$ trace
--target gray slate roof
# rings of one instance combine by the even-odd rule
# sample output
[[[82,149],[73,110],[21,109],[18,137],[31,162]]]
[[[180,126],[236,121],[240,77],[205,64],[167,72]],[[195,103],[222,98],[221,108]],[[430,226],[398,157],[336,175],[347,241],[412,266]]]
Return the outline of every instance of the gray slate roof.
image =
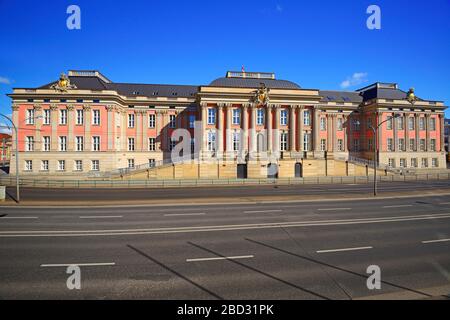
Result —
[[[249,88],[259,88],[261,83],[264,83],[267,88],[278,89],[302,89],[299,85],[293,82],[285,80],[265,79],[241,78],[233,78],[221,77],[211,82],[208,86],[219,87],[226,87]]]
[[[322,90],[318,92],[322,97],[321,102],[346,102],[361,103],[363,100],[362,96],[357,92],[339,91]]]

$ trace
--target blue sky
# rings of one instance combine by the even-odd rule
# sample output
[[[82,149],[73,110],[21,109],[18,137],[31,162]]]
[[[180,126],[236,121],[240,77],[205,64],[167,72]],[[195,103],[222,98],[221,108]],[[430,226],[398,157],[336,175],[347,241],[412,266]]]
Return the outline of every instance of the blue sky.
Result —
[[[417,95],[426,99],[443,100],[450,105],[450,0],[410,1],[360,1],[350,0],[334,1],[266,0],[190,1],[150,0],[106,1],[102,0],[14,1],[0,0],[0,112],[10,113],[11,101],[5,94],[11,92],[13,87],[34,87],[56,80],[60,72],[72,69],[98,69],[113,81],[124,82],[190,84],[207,84],[214,79],[224,75],[227,70],[240,70],[243,64],[247,71],[264,71],[275,72],[278,78],[291,80],[307,88],[354,90],[376,81],[399,83],[403,90],[415,86]],[[66,26],[67,6],[75,4],[81,8],[81,30],[68,30]],[[381,7],[381,30],[368,30],[366,9],[371,3]]]

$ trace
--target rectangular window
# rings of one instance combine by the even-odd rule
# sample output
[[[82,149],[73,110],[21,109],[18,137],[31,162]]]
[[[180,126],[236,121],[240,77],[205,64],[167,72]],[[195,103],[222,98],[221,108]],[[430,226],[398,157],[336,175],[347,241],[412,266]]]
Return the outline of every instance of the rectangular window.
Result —
[[[430,151],[436,151],[436,139],[431,139],[430,142]]]
[[[100,151],[100,136],[93,136],[92,139],[92,151]]]
[[[338,151],[344,151],[343,139],[338,139],[337,141],[338,147]]]
[[[42,160],[41,163],[41,171],[48,171],[49,169],[49,161],[47,160]]]
[[[306,151],[311,151],[311,133],[304,133],[303,138],[303,150]]]
[[[169,143],[169,151],[172,151],[175,147],[177,143],[177,140],[173,139],[175,138],[170,138]]]
[[[51,145],[51,143],[50,136],[44,136],[43,138],[42,151],[46,151],[46,152],[50,151]]]
[[[75,160],[74,163],[74,170],[77,171],[83,171],[83,164],[82,160]]]
[[[238,132],[234,132],[233,135],[232,140],[233,146],[233,150],[235,151],[239,151],[240,147],[240,133]]]
[[[411,167],[416,168],[418,167],[417,158],[411,158]]]
[[[216,120],[216,110],[213,108],[209,108],[208,111],[208,125],[214,125]]]
[[[280,150],[283,151],[287,151],[288,149],[288,134],[284,132],[280,134]]]
[[[397,118],[398,128],[398,130],[404,130],[404,118],[405,117],[401,116]]]
[[[432,158],[432,166],[433,168],[437,168],[438,166],[438,159],[436,158]]]
[[[51,110],[49,109],[45,109],[43,110],[44,114],[43,119],[43,124],[46,125],[50,125],[51,117]]]
[[[156,151],[156,138],[149,138],[149,151]]]
[[[409,147],[410,151],[416,151],[416,140],[414,139],[410,139],[409,142]]]
[[[81,109],[77,109],[76,112],[76,125],[83,125],[84,121],[84,111]]]
[[[436,119],[434,118],[430,118],[430,131],[435,131],[436,129]]]
[[[304,110],[303,117],[304,115],[304,125],[306,126],[310,126],[311,122],[310,111],[308,110]]]
[[[65,166],[65,160],[58,160],[58,171],[65,171],[66,167]]]
[[[189,128],[191,129],[195,128],[195,123],[196,119],[195,115],[189,115]]]
[[[32,171],[33,169],[32,160],[25,160],[25,166],[24,170],[27,171]]]
[[[174,115],[169,115],[169,128],[176,128],[176,116]]]
[[[67,137],[65,136],[60,136],[59,139],[59,151],[63,151],[63,152],[67,151]]]
[[[240,123],[240,109],[233,109],[233,113],[232,122],[233,125],[239,125]]]
[[[215,151],[216,149],[216,137],[215,132],[208,132],[208,142],[207,140],[208,147],[208,151]]]
[[[399,140],[399,151],[405,151],[405,139],[401,138]]]
[[[407,162],[405,158],[401,158],[399,164],[401,168],[406,168],[407,166]]]
[[[389,158],[388,163],[389,167],[394,168],[395,168],[395,159],[391,158]]]
[[[428,167],[428,159],[426,158],[422,158],[421,163],[421,167],[426,168]]]
[[[392,130],[393,126],[393,118],[392,116],[388,116],[387,118],[386,127],[387,125],[387,130]]]
[[[34,137],[32,136],[27,136],[26,139],[26,151],[34,151]]]
[[[135,139],[133,138],[128,138],[128,151],[135,151]]]
[[[95,125],[100,125],[100,110],[93,110],[92,113],[93,111],[93,115],[92,124]]]
[[[265,110],[261,108],[257,109],[257,125],[263,125],[264,123],[264,114]]]
[[[76,146],[76,151],[83,151],[84,149],[84,137],[82,136],[77,136],[76,139],[76,144],[75,148]]]
[[[414,117],[408,117],[408,124],[409,130],[415,130],[415,121]]]
[[[392,138],[388,138],[387,141],[387,151],[393,151],[393,140]]]
[[[320,130],[322,131],[326,131],[326,118],[322,117],[320,119]]]
[[[338,131],[342,131],[343,129],[343,120],[342,118],[338,118],[337,121],[337,129]]]
[[[419,120],[419,129],[421,130],[425,130],[425,119],[424,117],[420,117]]]
[[[33,109],[27,109],[26,116],[26,120],[25,120],[27,125],[33,125],[35,122],[35,110]]]
[[[62,125],[67,125],[67,110],[65,109],[61,109],[60,112],[60,119],[59,124]]]
[[[91,170],[94,171],[99,171],[100,169],[99,164],[99,160],[92,160],[91,163]]]
[[[288,111],[285,109],[284,109],[280,111],[280,125],[285,126],[287,125],[288,121]]]
[[[320,143],[320,147],[321,151],[326,151],[327,147],[326,144],[326,139],[321,139]]]
[[[148,161],[149,165],[149,168],[151,168],[155,167],[156,161],[155,163],[155,159],[149,159],[149,163]]]
[[[425,151],[426,147],[426,140],[424,139],[420,139],[420,151],[423,151],[421,152]]]
[[[134,128],[135,124],[135,115],[133,114],[128,114],[128,128]]]
[[[360,151],[360,140],[358,139],[354,139],[353,143],[354,145],[354,151]]]
[[[154,114],[149,114],[149,128],[155,128],[156,126],[156,115]]]
[[[133,159],[128,159],[128,168],[133,169],[135,166],[135,160]]]

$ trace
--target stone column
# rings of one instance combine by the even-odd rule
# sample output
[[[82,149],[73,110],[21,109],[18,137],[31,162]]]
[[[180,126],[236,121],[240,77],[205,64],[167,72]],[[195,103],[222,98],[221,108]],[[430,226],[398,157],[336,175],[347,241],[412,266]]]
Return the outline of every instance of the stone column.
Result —
[[[83,108],[84,118],[85,135],[84,136],[84,150],[87,151],[91,151],[92,147],[91,134],[91,107],[87,105],[86,104]]]
[[[67,145],[67,149],[69,152],[74,151],[74,142],[75,144],[74,137],[74,132],[75,120],[74,122],[75,117],[74,112],[75,109],[73,105],[67,105],[67,122],[68,130]]]
[[[257,135],[256,128],[257,118],[257,106],[255,105],[251,105],[251,152],[257,152]]]
[[[404,116],[404,122],[405,128],[404,126],[405,138],[405,151],[408,152],[410,151],[409,140],[409,123],[410,115],[409,113],[405,113]]]
[[[445,125],[444,114],[440,114],[439,117],[440,138],[440,150],[441,152],[445,152]]]
[[[333,135],[332,137],[333,131],[332,125],[333,125],[332,117],[333,115],[331,114],[327,114],[326,117],[326,121],[327,139],[327,143],[326,145],[327,149],[325,149],[329,152],[332,152],[333,150]]]
[[[426,114],[425,120],[426,132],[426,150],[427,152],[430,151],[430,114]]]
[[[128,141],[128,137],[126,133],[127,132],[128,112],[125,110],[120,112],[121,118],[121,149],[124,153],[125,152],[129,149],[127,147]]]
[[[301,153],[302,152],[307,150],[304,150],[304,144],[303,146],[304,138],[303,132],[304,122],[304,106],[297,106],[298,114],[297,118],[298,124],[298,149]]]
[[[224,109],[224,104],[220,103],[222,104],[218,104],[217,112],[218,114],[218,130],[217,134],[218,152],[218,156],[219,158],[223,157],[224,147],[224,133],[223,135],[224,127],[224,117],[223,113]]]
[[[230,153],[233,152],[232,134],[231,130],[232,114],[232,105],[230,104],[226,104],[226,151]]]
[[[58,146],[57,127],[59,122],[58,119],[58,109],[57,105],[53,104],[50,107],[51,116],[50,114],[51,120],[51,151],[58,151]]]
[[[291,105],[290,108],[290,112],[289,119],[290,125],[289,129],[290,135],[290,140],[289,142],[290,150],[293,153],[297,152],[296,151],[296,133],[295,116],[295,112],[297,108],[295,105]]]
[[[42,107],[39,103],[34,106],[35,114],[35,125],[36,129],[35,136],[35,151],[42,151],[42,144],[41,127],[43,120],[42,115],[43,117],[42,111]]]
[[[149,150],[148,146],[149,146],[148,132],[149,114],[147,111],[148,110],[143,110],[142,113],[142,151],[144,152]]]
[[[202,139],[201,144],[201,148],[200,152],[203,153],[207,151],[207,137],[206,133],[207,119],[207,110],[208,108],[206,103],[200,103],[201,117],[201,135]]]
[[[320,152],[320,138],[319,140],[320,134],[319,136],[320,124],[319,111],[316,107],[314,110],[314,121],[313,125],[314,135],[313,139],[314,147],[314,151],[318,152],[319,150]]]
[[[112,105],[108,105],[107,107],[106,105],[107,115],[107,150],[109,151],[113,150],[113,141],[114,137],[113,126],[113,114],[114,108]]]
[[[338,151],[337,142],[337,114],[332,114],[332,148],[333,152],[337,152]]]
[[[273,136],[274,137],[273,142],[273,147],[272,147],[274,152],[280,152],[280,119],[281,107],[280,105],[276,105],[275,108],[275,129]]]
[[[141,110],[137,110],[134,112],[135,118],[135,128],[136,126],[135,135],[135,144],[136,142],[135,149],[136,151],[140,151],[142,147],[142,114]]]
[[[416,152],[419,152],[420,150],[420,114],[415,113],[417,114],[413,115],[415,116],[415,132],[416,142],[415,140],[416,146]]]
[[[248,119],[248,106],[247,104],[243,104],[242,109],[242,122],[243,122],[242,126],[243,132],[241,135],[242,139],[243,139],[242,144],[242,153],[244,157],[248,152],[249,150],[248,141],[249,136],[248,132],[249,130]]]
[[[344,115],[343,118],[343,123],[344,137],[343,141],[344,147],[344,152],[349,152],[348,141],[349,141],[348,137],[348,133],[350,129],[350,125],[351,126],[348,121],[349,121],[349,117],[348,115]],[[345,123],[345,127],[344,125]]]
[[[269,153],[272,152],[273,148],[273,138],[272,123],[273,125],[272,113],[273,105],[270,105],[270,104],[266,106],[266,117],[267,125],[266,123],[267,139],[267,150]]]
[[[398,128],[397,124],[398,118],[395,118],[395,114],[396,116],[395,112],[392,116],[393,133],[394,139],[393,150],[394,152],[398,151]]]

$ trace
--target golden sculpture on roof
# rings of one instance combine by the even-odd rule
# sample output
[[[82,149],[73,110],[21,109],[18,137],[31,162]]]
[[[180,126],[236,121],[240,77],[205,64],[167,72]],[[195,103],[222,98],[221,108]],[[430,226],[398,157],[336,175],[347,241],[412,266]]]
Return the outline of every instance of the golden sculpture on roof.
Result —
[[[54,84],[51,87],[51,88],[61,92],[67,92],[67,90],[72,89],[76,89],[76,86],[70,83],[70,80],[68,76],[63,73],[61,73],[59,80]]]

